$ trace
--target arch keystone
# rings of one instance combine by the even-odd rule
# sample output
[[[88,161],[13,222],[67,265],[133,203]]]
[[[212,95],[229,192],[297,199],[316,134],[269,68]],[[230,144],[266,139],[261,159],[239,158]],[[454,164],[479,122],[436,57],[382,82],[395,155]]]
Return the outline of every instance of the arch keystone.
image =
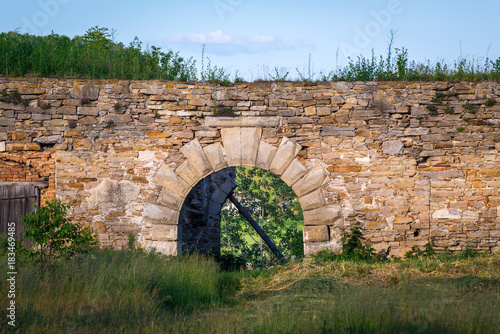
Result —
[[[279,176],[281,176],[285,170],[295,158],[301,149],[301,145],[289,140],[287,137],[283,137],[271,163],[269,170]]]
[[[182,147],[180,150],[182,154],[186,157],[192,167],[200,174],[202,178],[210,174],[213,170],[212,166],[207,158],[201,145],[198,140],[199,139],[195,139],[190,142]]]
[[[230,166],[241,166],[241,128],[237,127],[235,128],[226,128],[221,130],[221,133],[224,150],[229,167]]]
[[[244,166],[248,166],[255,167],[257,156],[259,149],[262,132],[262,129],[258,128],[241,128],[241,164]]]

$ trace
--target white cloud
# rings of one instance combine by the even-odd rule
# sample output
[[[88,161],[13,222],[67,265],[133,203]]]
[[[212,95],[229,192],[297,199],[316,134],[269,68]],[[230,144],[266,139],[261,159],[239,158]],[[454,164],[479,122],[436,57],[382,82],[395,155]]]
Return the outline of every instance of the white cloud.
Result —
[[[251,36],[233,35],[225,33],[221,30],[217,30],[209,33],[193,33],[186,35],[179,34],[168,36],[165,40],[166,48],[172,48],[182,46],[192,49],[199,50],[200,44],[206,44],[207,48],[207,52],[216,54],[256,53],[273,50],[291,50],[305,48],[311,48],[315,46],[310,40],[298,39],[289,40],[274,35],[260,34],[257,33]]]

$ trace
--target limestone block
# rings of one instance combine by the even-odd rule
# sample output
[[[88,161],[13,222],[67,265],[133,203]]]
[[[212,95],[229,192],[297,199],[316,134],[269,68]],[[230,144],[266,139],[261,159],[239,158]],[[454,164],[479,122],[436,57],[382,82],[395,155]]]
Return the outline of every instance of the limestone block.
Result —
[[[160,203],[171,209],[175,210],[179,210],[182,206],[183,198],[177,194],[172,193],[171,191],[165,188],[162,188],[159,195],[158,200]]]
[[[293,159],[289,166],[287,168],[283,173],[280,178],[290,187],[294,184],[305,175],[308,171],[308,170],[299,160],[295,159]]]
[[[285,170],[295,158],[301,149],[300,145],[294,142],[289,140],[287,137],[283,137],[279,147],[275,154],[269,170],[278,176],[282,175]]]
[[[140,151],[138,155],[138,160],[143,161],[150,161],[154,159],[155,153],[154,151],[150,151],[146,150],[147,151]]]
[[[153,251],[157,253],[161,253],[167,255],[175,256],[179,254],[180,252],[179,246],[177,241],[165,241],[147,240],[142,243],[141,246],[142,247],[150,251]]]
[[[214,143],[203,148],[205,155],[207,158],[214,171],[218,171],[227,167],[228,167],[228,165],[226,159],[224,155],[224,151],[221,144],[219,143]]]
[[[405,130],[404,134],[407,136],[415,136],[426,135],[429,133],[429,129],[427,128],[409,128]]]
[[[252,116],[246,117],[220,117],[207,116],[205,119],[205,126],[210,127],[272,127],[276,127],[280,125],[281,121],[281,117],[273,117],[269,116],[253,117]]]
[[[342,251],[343,247],[341,242],[337,240],[331,240],[333,241],[323,242],[305,242],[304,245],[304,256],[306,257],[310,257],[315,253],[321,250],[326,250],[324,249],[330,250],[338,254]]]
[[[182,179],[177,176],[175,172],[170,169],[167,165],[163,165],[153,179],[153,182],[163,187],[172,193],[177,195],[182,198],[186,196],[190,189],[189,184]]]
[[[391,247],[389,251],[389,255],[393,257],[403,258],[404,257],[406,253],[407,253],[412,249],[409,247],[399,247],[397,248]]]
[[[316,209],[327,205],[322,188],[319,188],[314,191],[308,194],[301,197],[299,197],[299,202],[303,211],[306,211]]]
[[[195,169],[193,165],[190,164],[188,160],[186,160],[175,170],[176,174],[185,181],[191,187],[192,187],[202,179],[202,175]]]
[[[151,220],[155,221],[155,224],[166,225],[177,225],[178,212],[177,210],[173,210],[166,207],[153,204],[147,203],[144,208],[143,213],[143,217],[147,218]]]
[[[105,123],[110,122],[112,122],[116,124],[121,123],[127,123],[132,122],[132,119],[130,115],[126,114],[110,114],[112,115],[107,115],[104,117],[104,121]]]
[[[304,242],[322,242],[329,241],[329,235],[328,226],[324,225],[325,226],[304,226],[303,229],[303,238]]]
[[[198,140],[199,139],[195,139],[185,145],[180,149],[182,153],[187,159],[192,167],[197,170],[198,174],[200,174],[202,178],[208,175],[214,171],[209,161],[205,155],[204,151],[201,145]]]
[[[424,171],[420,172],[421,177],[423,178],[436,179],[441,180],[445,179],[464,178],[464,172],[463,170],[455,169],[448,169],[450,170],[432,171]]]
[[[272,162],[275,154],[278,148],[265,142],[261,142],[259,146],[259,148],[256,160],[256,167],[268,170],[270,169],[271,162]]]
[[[387,141],[382,144],[382,149],[384,154],[393,155],[399,154],[404,146],[403,142],[400,140],[395,140],[391,141]]]
[[[332,224],[340,218],[340,207],[332,205],[306,211],[303,212],[304,218],[304,225],[325,225]]]
[[[241,128],[238,127],[234,128],[226,128],[221,130],[222,140],[227,161],[229,166],[241,166]]]
[[[98,233],[103,234],[101,233],[106,233],[107,230],[104,222],[100,221],[97,221],[93,223],[94,229],[95,232]]]
[[[32,141],[42,144],[51,144],[62,143],[62,136],[60,135],[50,135],[52,136],[40,137],[36,138]]]
[[[70,93],[71,98],[78,99],[83,99],[87,98],[88,100],[93,101],[97,100],[99,96],[99,87],[95,86],[90,83],[88,83],[84,85],[78,85],[78,84],[74,86]]]
[[[310,193],[320,187],[326,178],[327,177],[327,173],[322,167],[318,165],[312,169],[303,177],[292,186],[292,188],[297,196],[299,198],[305,195]]]
[[[152,226],[151,233],[151,238],[152,240],[161,241],[173,241],[177,240],[178,236],[178,232],[177,225],[157,225],[157,224]]]
[[[122,181],[118,181],[105,178],[95,187],[89,190],[90,195],[88,199],[89,204],[94,207],[98,207],[105,213],[116,210],[122,210],[138,198],[140,191],[140,186],[129,181],[124,180]]]
[[[256,162],[261,137],[262,133],[262,129],[256,128],[241,128],[241,164],[244,166],[249,166],[254,167]]]
[[[6,143],[4,142],[0,142],[0,152],[5,152],[6,150]]]
[[[0,118],[0,126],[14,126],[15,124],[15,120],[14,118],[10,118],[2,117],[4,118]]]
[[[433,219],[461,219],[462,217],[461,211],[460,210],[452,209],[441,209],[443,210],[438,210],[433,213],[432,216]]]

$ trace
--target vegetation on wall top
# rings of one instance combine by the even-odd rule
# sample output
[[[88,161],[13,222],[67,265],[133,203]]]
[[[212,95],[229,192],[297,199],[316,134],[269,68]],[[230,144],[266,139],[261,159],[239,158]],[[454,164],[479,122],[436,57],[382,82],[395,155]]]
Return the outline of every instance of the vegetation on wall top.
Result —
[[[244,81],[237,70],[233,76],[226,68],[212,64],[209,58],[205,56],[205,44],[201,49],[201,68],[198,72],[195,59],[181,57],[178,52],[171,51],[165,52],[157,46],[144,46],[137,37],[127,46],[115,40],[114,31],[97,26],[88,29],[84,35],[71,38],[53,33],[46,36],[38,36],[9,32],[0,34],[0,74],[11,76],[78,77],[105,79],[113,78],[139,80],[158,79],[180,81],[193,81],[197,80],[225,85]],[[469,59],[460,57],[451,65],[441,61],[433,63],[429,61],[422,63],[410,60],[407,49],[403,47],[394,47],[395,36],[397,31],[391,30],[388,43],[387,54],[378,56],[372,51],[371,57],[359,56],[355,59],[350,58],[347,65],[331,71],[315,71],[311,54],[309,54],[306,69],[302,72],[296,67],[297,81],[376,81],[396,80],[408,81],[423,80],[427,81],[464,80],[472,81],[483,80],[500,80],[500,59]],[[265,67],[263,77],[255,81],[292,81],[289,68],[278,66],[271,68]]]

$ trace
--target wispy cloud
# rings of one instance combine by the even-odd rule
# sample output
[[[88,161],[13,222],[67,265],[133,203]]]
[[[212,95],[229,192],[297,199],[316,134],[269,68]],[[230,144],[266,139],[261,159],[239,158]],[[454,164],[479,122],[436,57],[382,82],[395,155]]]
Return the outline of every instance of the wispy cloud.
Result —
[[[255,34],[251,36],[235,35],[225,33],[221,30],[217,30],[209,33],[193,33],[185,35],[179,34],[169,36],[161,43],[168,48],[172,48],[181,46],[190,49],[199,50],[201,44],[206,44],[208,53],[223,55],[227,55],[241,53],[256,53],[274,50],[292,50],[304,48],[311,48],[315,46],[310,40],[302,39],[286,39],[274,35],[262,34]]]

